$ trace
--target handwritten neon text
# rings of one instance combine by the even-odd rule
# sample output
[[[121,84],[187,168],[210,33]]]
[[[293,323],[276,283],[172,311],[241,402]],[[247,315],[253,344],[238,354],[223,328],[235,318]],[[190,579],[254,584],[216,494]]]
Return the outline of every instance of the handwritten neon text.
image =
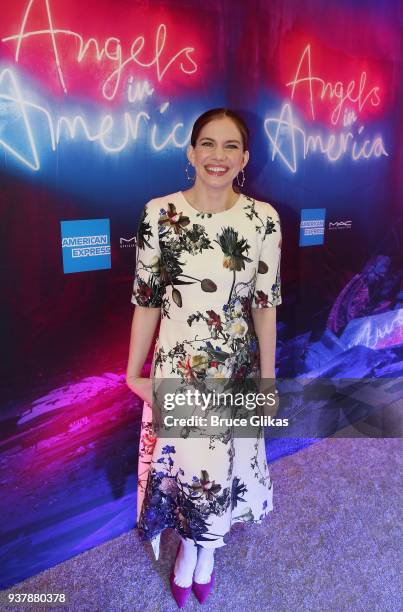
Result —
[[[175,147],[183,148],[190,139],[190,130],[181,141],[177,134],[184,130],[184,123],[177,122],[164,139],[159,136],[159,128],[156,123],[150,124],[151,116],[143,110],[135,113],[124,112],[119,124],[120,142],[114,145],[111,141],[116,142],[116,118],[109,114],[102,116],[96,130],[90,128],[85,118],[81,114],[70,117],[62,115],[55,120],[46,108],[27,99],[23,96],[16,76],[11,69],[7,68],[0,72],[0,86],[5,81],[7,87],[6,91],[11,93],[0,93],[0,105],[3,102],[13,105],[13,112],[17,117],[19,112],[23,130],[31,156],[24,155],[3,138],[0,138],[0,145],[20,162],[36,172],[40,169],[40,162],[32,124],[32,115],[45,118],[52,151],[56,149],[63,135],[66,135],[72,139],[82,137],[91,142],[98,142],[104,151],[111,154],[116,154],[123,150],[132,142],[139,138],[141,125],[150,130],[150,146],[156,151],[160,151],[171,144]],[[165,102],[159,109],[161,115],[169,108],[169,102]]]
[[[338,101],[331,114],[331,123],[335,125],[338,123],[342,110],[346,102],[354,103],[358,103],[358,110],[361,111],[367,103],[373,106],[378,106],[380,102],[379,92],[380,86],[373,86],[364,97],[367,75],[365,71],[361,72],[358,88],[358,92],[354,97],[354,92],[356,89],[356,80],[351,80],[348,84],[346,89],[341,80],[334,83],[328,82],[319,77],[312,74],[311,57],[311,47],[309,43],[305,48],[302,54],[297,67],[294,79],[286,84],[291,87],[291,101],[294,97],[296,87],[302,84],[307,85],[312,118],[315,118],[315,114],[314,101],[315,97],[313,84],[317,82],[320,86],[320,92],[319,97],[322,102],[327,95],[332,101],[334,98]]]
[[[143,35],[137,36],[131,45],[129,55],[125,60],[123,56],[122,44],[119,38],[113,36],[106,39],[102,47],[96,38],[92,37],[85,41],[80,34],[71,30],[54,28],[49,0],[40,0],[44,5],[48,25],[48,29],[27,30],[27,23],[32,7],[37,0],[29,0],[22,21],[19,33],[3,38],[1,42],[16,41],[15,60],[18,64],[23,43],[27,38],[35,36],[49,36],[53,50],[54,60],[62,90],[67,93],[66,80],[63,71],[57,43],[57,39],[60,35],[73,37],[80,43],[76,58],[78,63],[82,62],[90,48],[95,48],[95,61],[100,62],[105,58],[113,62],[115,66],[102,85],[102,94],[106,99],[111,100],[115,97],[120,83],[123,71],[128,64],[133,63],[142,68],[150,68],[155,66],[158,82],[161,82],[173,64],[179,64],[179,70],[185,74],[189,75],[197,72],[197,65],[191,54],[195,51],[194,47],[183,47],[176,53],[163,65],[163,56],[167,38],[167,26],[162,23],[158,26],[155,36],[154,47],[154,55],[150,62],[141,61],[140,57],[143,51],[146,41]]]
[[[309,153],[319,151],[330,161],[337,161],[350,150],[352,159],[356,161],[362,158],[367,159],[383,155],[388,156],[380,136],[374,138],[372,142],[367,138],[359,144],[356,140],[356,136],[350,131],[337,134],[330,134],[326,139],[319,134],[315,135],[307,134],[304,129],[297,125],[293,115],[292,108],[289,103],[284,103],[278,118],[274,117],[265,118],[264,128],[272,146],[272,161],[278,156],[293,174],[297,171],[298,152],[305,160]],[[359,136],[365,127],[361,126],[357,131]]]
[[[354,345],[363,345],[374,349],[381,348],[393,344],[399,344],[403,339],[403,313],[402,309],[398,309],[394,317],[382,327],[376,327],[374,321],[368,320],[362,328],[354,341]]]

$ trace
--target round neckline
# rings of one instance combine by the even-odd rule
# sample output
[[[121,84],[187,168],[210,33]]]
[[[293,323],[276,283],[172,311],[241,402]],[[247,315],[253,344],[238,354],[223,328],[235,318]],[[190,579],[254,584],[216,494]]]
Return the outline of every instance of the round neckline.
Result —
[[[216,212],[212,211],[201,211],[197,209],[192,206],[184,195],[181,189],[178,193],[182,199],[186,204],[194,213],[206,216],[211,216],[211,217],[228,213],[238,206],[243,196],[242,192],[234,203],[231,208]]]

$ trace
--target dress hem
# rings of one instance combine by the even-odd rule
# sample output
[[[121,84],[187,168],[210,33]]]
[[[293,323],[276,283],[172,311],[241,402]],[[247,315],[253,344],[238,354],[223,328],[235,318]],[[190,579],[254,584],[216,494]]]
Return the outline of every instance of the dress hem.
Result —
[[[236,519],[232,521],[229,529],[224,535],[219,538],[224,542],[216,546],[203,546],[203,544],[196,544],[201,547],[212,548],[221,548],[227,545],[229,543],[224,541],[224,538],[230,536],[233,525],[237,523],[242,523],[242,524],[251,526],[252,525],[262,524],[265,519],[270,515],[274,508],[272,508],[262,516],[263,517],[258,519],[245,521],[240,518]],[[140,534],[139,528],[136,526],[139,535],[140,541],[145,543],[147,542],[151,544],[153,549],[154,555],[157,561],[159,558],[160,539],[162,534],[168,529],[175,531],[180,537],[182,537],[177,530],[173,527],[167,526],[162,529],[157,533],[150,538],[144,537]],[[185,538],[188,540],[193,542],[192,538]],[[155,546],[157,544],[157,552],[156,554]]]

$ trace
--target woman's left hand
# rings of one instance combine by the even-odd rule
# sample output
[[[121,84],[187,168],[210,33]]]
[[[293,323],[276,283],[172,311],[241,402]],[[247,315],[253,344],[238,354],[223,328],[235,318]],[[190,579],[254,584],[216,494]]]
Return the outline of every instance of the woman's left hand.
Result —
[[[279,399],[279,395],[275,383],[275,379],[267,379],[261,378],[259,388],[259,393],[263,393],[266,397],[266,401],[261,408],[264,416],[268,416],[275,417],[279,409],[280,404]]]

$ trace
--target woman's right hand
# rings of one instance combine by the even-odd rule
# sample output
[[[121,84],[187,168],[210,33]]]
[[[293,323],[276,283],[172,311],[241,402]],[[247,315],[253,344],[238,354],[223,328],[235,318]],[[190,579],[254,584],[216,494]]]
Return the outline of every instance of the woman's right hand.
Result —
[[[149,378],[128,376],[126,379],[126,383],[130,389],[144,401],[148,403],[151,407],[152,403],[152,380]]]

